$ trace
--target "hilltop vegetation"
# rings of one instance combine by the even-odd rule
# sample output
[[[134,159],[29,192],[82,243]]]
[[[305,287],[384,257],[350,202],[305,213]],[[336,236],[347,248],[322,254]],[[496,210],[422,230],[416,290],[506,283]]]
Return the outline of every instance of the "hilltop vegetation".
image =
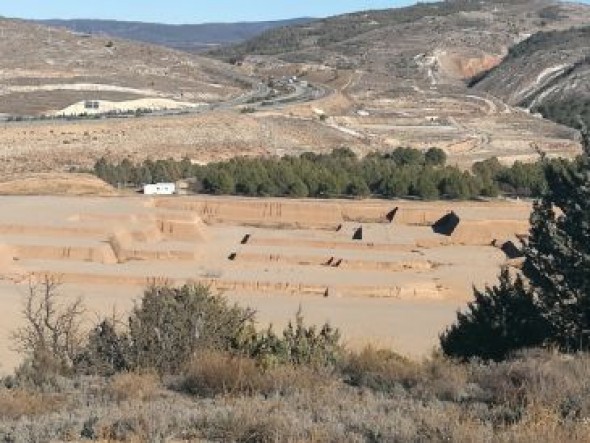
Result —
[[[510,167],[504,166],[495,158],[474,164],[471,173],[446,164],[446,156],[443,150],[434,147],[424,152],[410,148],[399,148],[389,153],[372,153],[360,159],[351,150],[342,148],[335,150],[330,154],[305,153],[298,157],[287,156],[279,158],[235,158],[228,161],[208,164],[204,166],[191,164],[189,158],[181,161],[168,160],[146,161],[137,165],[125,159],[118,163],[109,163],[104,157],[96,163],[93,172],[100,178],[113,185],[140,186],[147,183],[172,182],[182,179],[190,179],[193,192],[227,195],[328,198],[346,196],[361,198],[372,196],[387,198],[400,198],[413,197],[428,200],[445,199],[470,199],[482,196],[493,197],[503,194],[525,196],[539,196],[545,187],[541,163],[528,164],[516,162]],[[559,163],[567,164],[567,160],[554,160]]]
[[[573,128],[581,129],[585,126],[590,128],[590,96],[587,98],[574,98],[564,101],[557,101],[544,103],[533,109],[538,112],[548,119]]]
[[[412,6],[401,8],[365,11],[317,20],[311,23],[270,30],[246,42],[229,47],[213,50],[209,54],[226,60],[240,58],[250,54],[272,55],[285,54],[313,47],[321,49],[347,40],[351,40],[360,35],[377,29],[414,22],[425,17],[442,17],[462,12],[477,11],[482,9],[481,2],[475,2],[468,0],[461,0],[449,2],[422,3]],[[504,3],[497,0],[498,4]]]

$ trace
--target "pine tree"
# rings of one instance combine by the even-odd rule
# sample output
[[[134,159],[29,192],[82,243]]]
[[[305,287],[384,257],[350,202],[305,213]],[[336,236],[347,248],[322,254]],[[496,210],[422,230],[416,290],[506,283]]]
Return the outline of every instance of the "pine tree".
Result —
[[[584,155],[575,163],[544,160],[544,171],[548,187],[542,198],[535,203],[531,219],[531,229],[524,249],[525,259],[521,276],[512,281],[507,271],[502,272],[499,286],[489,287],[483,292],[475,290],[475,300],[469,304],[467,312],[458,314],[456,323],[441,335],[441,346],[447,355],[462,358],[480,357],[487,359],[503,359],[513,351],[521,348],[539,345],[556,346],[567,352],[586,350],[590,347],[590,135],[585,131],[583,137]]]
[[[511,278],[509,270],[505,269],[501,273],[498,286],[486,287],[484,291],[474,290],[474,300],[468,304],[468,309],[464,312],[458,312],[457,321],[440,336],[441,346],[446,355],[458,358],[465,359],[476,357],[488,360],[503,360],[513,351],[522,348],[538,346],[544,342],[550,331],[549,325],[527,290],[521,277]]]
[[[535,205],[531,220],[530,236],[525,249],[526,260],[523,270],[529,282],[540,308],[553,327],[555,334],[552,341],[564,350],[574,351],[588,348],[590,335],[590,140],[587,131],[583,136],[585,155],[572,165],[565,165],[560,162],[546,162],[545,171],[549,189]]]

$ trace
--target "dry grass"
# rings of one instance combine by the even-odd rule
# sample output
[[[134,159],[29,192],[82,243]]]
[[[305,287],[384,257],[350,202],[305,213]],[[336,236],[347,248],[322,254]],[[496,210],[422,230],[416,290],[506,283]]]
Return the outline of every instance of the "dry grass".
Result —
[[[187,365],[180,390],[200,397],[270,395],[287,395],[296,392],[316,390],[328,385],[330,381],[327,376],[318,373],[308,368],[297,368],[285,365],[266,370],[259,366],[255,360],[231,355],[222,352],[208,351],[200,355]]]
[[[414,387],[418,382],[420,378],[420,365],[388,350],[380,349],[368,346],[358,353],[350,353],[347,357],[343,365],[343,372],[347,376],[349,383],[355,386],[365,386],[378,391],[389,392],[396,389],[397,386],[404,388]]]
[[[160,390],[161,386],[160,380],[155,373],[147,373],[143,374],[137,373],[121,373],[113,376],[110,381],[106,389],[110,398],[118,402],[125,401],[146,401],[155,398]]]
[[[188,364],[185,373],[182,389],[190,394],[207,397],[230,394],[235,395],[244,394],[248,395],[255,391],[260,384],[262,375],[253,360],[213,351],[205,351]]]
[[[25,416],[35,416],[49,413],[53,410],[60,408],[64,402],[63,397],[56,395],[44,394],[32,392],[22,389],[4,389],[0,388],[0,420],[16,420]]]
[[[251,360],[217,353],[203,354],[188,366],[182,387],[195,395],[159,388],[157,377],[139,374],[123,374],[109,380],[94,377],[72,380],[65,390],[69,401],[46,407],[48,397],[16,390],[0,392],[0,441],[22,442],[57,440],[101,439],[111,441],[245,441],[268,442],[454,441],[471,442],[590,441],[590,395],[590,355],[564,356],[538,352],[524,354],[512,361],[489,365],[477,363],[460,365],[436,356],[422,362],[407,361],[390,352],[369,348],[357,354],[349,354],[340,372],[322,375],[307,369],[284,367],[264,371]],[[353,375],[361,382],[351,387]]]

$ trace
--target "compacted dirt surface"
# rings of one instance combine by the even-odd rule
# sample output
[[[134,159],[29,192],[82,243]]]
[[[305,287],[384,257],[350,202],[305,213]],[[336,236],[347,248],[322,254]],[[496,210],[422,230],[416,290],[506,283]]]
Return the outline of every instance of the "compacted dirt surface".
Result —
[[[423,355],[435,345],[438,333],[453,320],[455,310],[471,297],[471,286],[493,282],[501,266],[512,262],[500,246],[527,232],[530,204],[523,202],[405,202],[387,201],[251,199],[197,196],[152,198],[143,196],[90,197],[86,196],[0,196],[3,211],[0,215],[0,285],[3,295],[0,304],[8,320],[0,327],[0,340],[8,345],[10,332],[23,321],[18,313],[29,283],[49,275],[62,282],[61,291],[69,297],[82,295],[89,308],[90,320],[115,312],[123,316],[146,285],[155,283],[180,284],[187,282],[202,283],[244,305],[258,309],[261,323],[283,324],[301,307],[311,322],[329,321],[342,330],[345,340],[352,344],[371,342],[392,344],[398,351],[411,355]],[[5,365],[0,370],[10,369],[18,361],[15,353],[0,356]]]

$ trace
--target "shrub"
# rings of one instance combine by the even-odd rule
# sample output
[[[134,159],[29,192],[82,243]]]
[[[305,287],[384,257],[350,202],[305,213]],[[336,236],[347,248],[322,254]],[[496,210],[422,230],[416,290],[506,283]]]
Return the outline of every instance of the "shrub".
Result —
[[[131,400],[138,401],[144,401],[153,399],[160,389],[160,381],[158,376],[154,373],[139,373],[125,372],[114,375],[109,381],[107,388],[108,397],[118,402]]]
[[[353,386],[361,386],[368,387],[377,391],[390,392],[394,391],[397,387],[408,388],[415,386],[419,378],[419,366],[415,363],[406,359],[395,353],[384,349],[378,349],[368,346],[358,353],[351,352],[346,357],[341,369],[346,381]]]
[[[42,382],[53,375],[65,374],[71,371],[75,360],[81,348],[82,336],[80,329],[81,316],[85,310],[80,299],[70,303],[61,303],[58,279],[46,275],[40,282],[30,279],[23,310],[25,325],[13,332],[13,339],[17,347],[26,358],[23,368],[29,375],[32,381]]]
[[[184,371],[182,386],[182,390],[194,395],[206,397],[214,397],[218,395],[250,395],[259,389],[263,377],[261,371],[254,360],[216,351],[205,351],[192,359]]]
[[[132,364],[130,343],[128,337],[125,333],[118,333],[115,328],[112,322],[108,320],[103,320],[100,324],[95,327],[89,334],[87,343],[76,359],[75,366],[76,372],[80,373],[98,375],[109,376],[119,372],[130,370]]]
[[[466,359],[477,357],[485,359],[500,360],[504,359],[513,351],[521,348],[538,346],[542,344],[549,332],[549,324],[543,317],[524,285],[522,278],[518,276],[514,281],[506,268],[500,276],[500,281],[498,286],[487,287],[483,292],[475,289],[475,300],[469,303],[466,311],[457,313],[457,321],[442,334],[440,340],[443,351],[451,357]]]
[[[24,416],[32,416],[44,414],[54,410],[65,402],[62,396],[53,394],[42,394],[19,388],[11,389],[0,388],[0,419],[14,420]]]
[[[224,298],[212,294],[208,288],[203,286],[186,285],[178,288],[152,286],[145,290],[142,300],[133,310],[129,317],[127,329],[119,333],[109,321],[102,321],[90,334],[86,345],[78,355],[76,362],[76,372],[88,374],[110,375],[124,371],[135,371],[154,370],[161,374],[175,374],[198,352],[209,349],[241,351],[255,334],[253,323],[254,312],[250,309],[230,306]]]
[[[129,327],[130,357],[133,368],[152,368],[162,373],[176,373],[199,349],[240,350],[244,343],[254,334],[253,321],[254,312],[249,309],[229,305],[225,299],[212,294],[210,290],[203,286],[186,285],[179,288],[161,287],[150,287],[145,292],[140,305],[135,307],[129,319]]]
[[[259,360],[264,367],[271,367],[281,364],[288,364],[298,366],[309,366],[317,368],[333,367],[337,362],[343,350],[340,344],[340,335],[339,331],[326,324],[318,331],[315,326],[305,326],[301,310],[296,313],[295,324],[291,320],[280,336],[276,335],[271,328],[257,335],[253,342],[249,344],[249,355]]]

